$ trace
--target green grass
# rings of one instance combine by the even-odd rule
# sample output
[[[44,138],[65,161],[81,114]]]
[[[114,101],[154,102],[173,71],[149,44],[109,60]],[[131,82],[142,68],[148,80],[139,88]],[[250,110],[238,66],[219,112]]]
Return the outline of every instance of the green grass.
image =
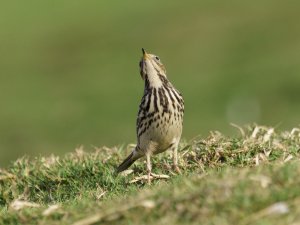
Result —
[[[129,183],[135,177],[145,173],[145,166],[143,160],[136,162],[132,168],[133,172],[126,176],[114,175],[114,169],[129,151],[131,147],[115,148],[98,148],[88,154],[80,148],[64,157],[38,157],[33,159],[21,158],[5,169],[0,169],[0,224],[107,224],[253,224],[295,224],[300,222],[300,194],[299,190],[300,180],[299,174],[300,138],[299,130],[287,131],[278,131],[271,128],[259,126],[240,128],[241,134],[236,137],[229,137],[217,132],[211,132],[207,138],[196,138],[190,141],[181,143],[180,154],[180,166],[182,170],[182,175],[175,175],[170,168],[172,160],[168,153],[161,154],[153,158],[153,169],[155,173],[161,173],[169,175],[171,179],[163,180],[153,180],[151,187],[143,182]],[[17,200],[32,204],[37,207],[25,207],[18,210],[14,209]],[[45,214],[45,210],[54,205],[52,212]]]

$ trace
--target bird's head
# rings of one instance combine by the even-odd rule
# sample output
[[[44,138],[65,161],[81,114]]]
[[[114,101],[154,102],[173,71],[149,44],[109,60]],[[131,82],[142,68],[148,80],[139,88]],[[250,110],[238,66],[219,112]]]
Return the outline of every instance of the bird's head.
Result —
[[[146,77],[151,80],[156,79],[157,79],[159,75],[165,76],[166,78],[166,70],[159,57],[155,55],[147,53],[142,47],[142,51],[143,55],[139,63],[140,70],[140,74],[143,80],[147,79],[146,78]]]

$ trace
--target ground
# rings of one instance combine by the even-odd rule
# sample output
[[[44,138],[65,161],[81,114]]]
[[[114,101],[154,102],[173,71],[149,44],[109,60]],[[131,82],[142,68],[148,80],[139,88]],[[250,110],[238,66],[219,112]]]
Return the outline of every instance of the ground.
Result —
[[[198,137],[189,141],[182,141],[179,152],[182,175],[174,174],[171,168],[172,160],[169,152],[158,155],[153,159],[153,169],[155,173],[169,175],[168,179],[153,180],[150,186],[144,181],[133,182],[136,177],[146,173],[144,160],[139,160],[125,173],[116,176],[114,169],[131,149],[133,145],[111,148],[104,147],[96,148],[91,152],[86,152],[83,148],[79,148],[62,158],[54,156],[48,157],[39,157],[34,159],[22,158],[16,161],[6,168],[0,169],[0,224],[73,224],[77,225],[102,224],[178,224],[300,224],[300,194],[299,190],[300,180],[300,167],[299,163],[300,145],[300,131],[297,127],[289,131],[281,131],[268,127],[254,125],[247,127],[237,127],[238,134],[234,137],[228,137],[218,132],[213,132],[206,138]]]

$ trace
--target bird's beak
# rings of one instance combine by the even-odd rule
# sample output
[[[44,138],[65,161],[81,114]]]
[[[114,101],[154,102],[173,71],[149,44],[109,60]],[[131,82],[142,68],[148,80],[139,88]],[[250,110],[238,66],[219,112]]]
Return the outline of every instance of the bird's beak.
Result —
[[[149,57],[147,53],[144,48],[142,48],[143,58],[144,60],[148,58]]]

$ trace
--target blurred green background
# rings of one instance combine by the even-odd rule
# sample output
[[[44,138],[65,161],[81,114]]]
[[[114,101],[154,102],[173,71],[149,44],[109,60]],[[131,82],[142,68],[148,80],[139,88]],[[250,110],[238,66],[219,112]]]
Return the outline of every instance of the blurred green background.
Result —
[[[300,70],[300,1],[257,1],[218,1],[212,0],[190,1],[76,1],[54,0],[52,1],[1,1],[0,9],[0,166],[6,165],[12,160],[23,155],[38,155],[63,154],[81,145],[91,150],[93,146],[111,146],[135,142],[135,123],[138,107],[143,91],[143,83],[140,78],[138,66],[142,46],[149,52],[159,55],[167,69],[169,79],[184,94],[186,107],[183,138],[189,139],[199,134],[205,136],[211,130],[219,130],[228,134],[236,132],[228,123],[232,122],[241,125],[254,122],[289,129],[299,124]]]

